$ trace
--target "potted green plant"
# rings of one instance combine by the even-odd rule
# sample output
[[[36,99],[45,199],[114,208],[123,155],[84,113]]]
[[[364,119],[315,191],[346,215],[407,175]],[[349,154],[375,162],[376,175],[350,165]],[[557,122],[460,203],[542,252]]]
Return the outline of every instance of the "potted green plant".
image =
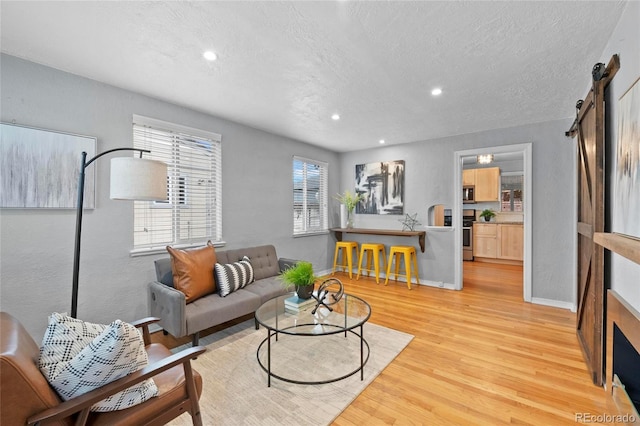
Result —
[[[314,284],[318,277],[314,275],[313,266],[310,262],[304,261],[299,261],[294,265],[282,271],[279,276],[280,279],[284,288],[288,288],[295,287],[297,295],[301,299],[308,299],[312,296],[314,288]]]
[[[347,228],[353,228],[353,216],[354,210],[358,202],[359,202],[363,199],[363,195],[358,193],[352,193],[347,190],[342,194],[337,194],[335,197],[340,203],[344,204],[347,212]]]
[[[496,215],[496,214],[493,210],[489,209],[486,209],[482,211],[479,216],[485,220],[487,222],[491,220],[491,218],[495,217]]]

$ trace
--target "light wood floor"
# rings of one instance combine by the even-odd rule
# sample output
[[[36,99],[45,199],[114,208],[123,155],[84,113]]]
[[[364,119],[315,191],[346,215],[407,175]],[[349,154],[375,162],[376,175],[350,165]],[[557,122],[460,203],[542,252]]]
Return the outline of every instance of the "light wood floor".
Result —
[[[346,274],[337,273],[347,292],[363,297],[373,307],[370,322],[415,335],[414,339],[405,349],[357,398],[333,423],[338,426],[391,424],[398,425],[494,425],[504,424],[541,425],[576,424],[576,413],[597,415],[618,413],[604,390],[592,384],[575,335],[575,314],[567,310],[531,304],[522,302],[522,270],[520,266],[490,265],[465,261],[463,292],[414,285],[410,292],[404,283],[390,281],[387,287],[370,279],[350,280]],[[188,342],[189,338],[177,340],[154,333],[154,339],[172,345]]]
[[[522,302],[522,267],[464,262],[464,291],[454,291],[414,285],[410,291],[400,282],[385,287],[372,281],[355,281],[341,276],[347,292],[362,296],[372,305],[371,322],[415,335],[413,341],[341,415],[333,424],[342,426],[367,424],[428,425],[489,425],[508,424],[551,425],[576,424],[576,413],[617,414],[605,391],[591,383],[575,333],[575,314],[567,310],[531,304]]]

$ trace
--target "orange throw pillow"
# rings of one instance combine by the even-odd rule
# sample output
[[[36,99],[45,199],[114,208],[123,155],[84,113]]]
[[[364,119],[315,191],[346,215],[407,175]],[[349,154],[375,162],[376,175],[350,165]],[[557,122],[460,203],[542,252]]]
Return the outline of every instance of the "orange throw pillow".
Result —
[[[167,250],[171,256],[174,287],[185,294],[187,304],[199,298],[211,293],[215,292],[215,284],[213,271],[216,260],[215,248],[210,243],[205,247],[196,249],[186,250],[177,249],[167,246]]]

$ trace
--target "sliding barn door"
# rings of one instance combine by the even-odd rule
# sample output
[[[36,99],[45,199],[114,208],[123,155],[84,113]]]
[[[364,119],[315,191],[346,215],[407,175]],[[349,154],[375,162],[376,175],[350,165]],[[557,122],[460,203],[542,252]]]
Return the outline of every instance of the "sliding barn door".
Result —
[[[604,232],[605,192],[605,130],[605,92],[606,87],[617,70],[617,57],[614,57],[605,70],[604,64],[595,65],[593,72],[593,87],[579,107],[577,118],[569,133],[577,138],[578,177],[577,236],[577,276],[578,280],[577,309],[577,335],[594,384],[602,385],[604,365],[603,345],[604,335],[604,249],[593,242],[594,232]]]

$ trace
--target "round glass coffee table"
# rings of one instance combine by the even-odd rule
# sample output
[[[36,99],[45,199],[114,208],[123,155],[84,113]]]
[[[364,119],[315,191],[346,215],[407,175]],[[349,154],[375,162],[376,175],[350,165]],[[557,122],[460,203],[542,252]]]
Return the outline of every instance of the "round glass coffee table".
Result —
[[[335,382],[351,376],[359,372],[362,380],[364,375],[364,365],[368,362],[370,351],[369,345],[363,334],[363,325],[370,318],[371,312],[370,305],[361,298],[348,294],[343,294],[339,301],[327,306],[319,306],[316,310],[316,304],[313,298],[308,306],[301,305],[297,306],[293,303],[297,298],[295,293],[290,293],[268,300],[255,311],[256,322],[267,329],[267,336],[258,347],[256,356],[259,364],[268,375],[268,386],[271,387],[271,377],[287,382],[299,384],[321,384]],[[287,340],[291,336],[320,338],[339,334],[344,333],[344,340],[345,346],[349,335],[354,335],[359,341],[359,362],[352,371],[342,372],[336,377],[323,378],[319,380],[307,380],[291,377],[296,373],[296,369],[286,369],[276,372],[272,371],[272,346],[278,345],[278,334],[287,335]],[[309,359],[310,368],[323,368],[321,360]],[[261,359],[261,352],[263,356],[266,345],[266,360]],[[341,348],[335,348],[338,353]]]

